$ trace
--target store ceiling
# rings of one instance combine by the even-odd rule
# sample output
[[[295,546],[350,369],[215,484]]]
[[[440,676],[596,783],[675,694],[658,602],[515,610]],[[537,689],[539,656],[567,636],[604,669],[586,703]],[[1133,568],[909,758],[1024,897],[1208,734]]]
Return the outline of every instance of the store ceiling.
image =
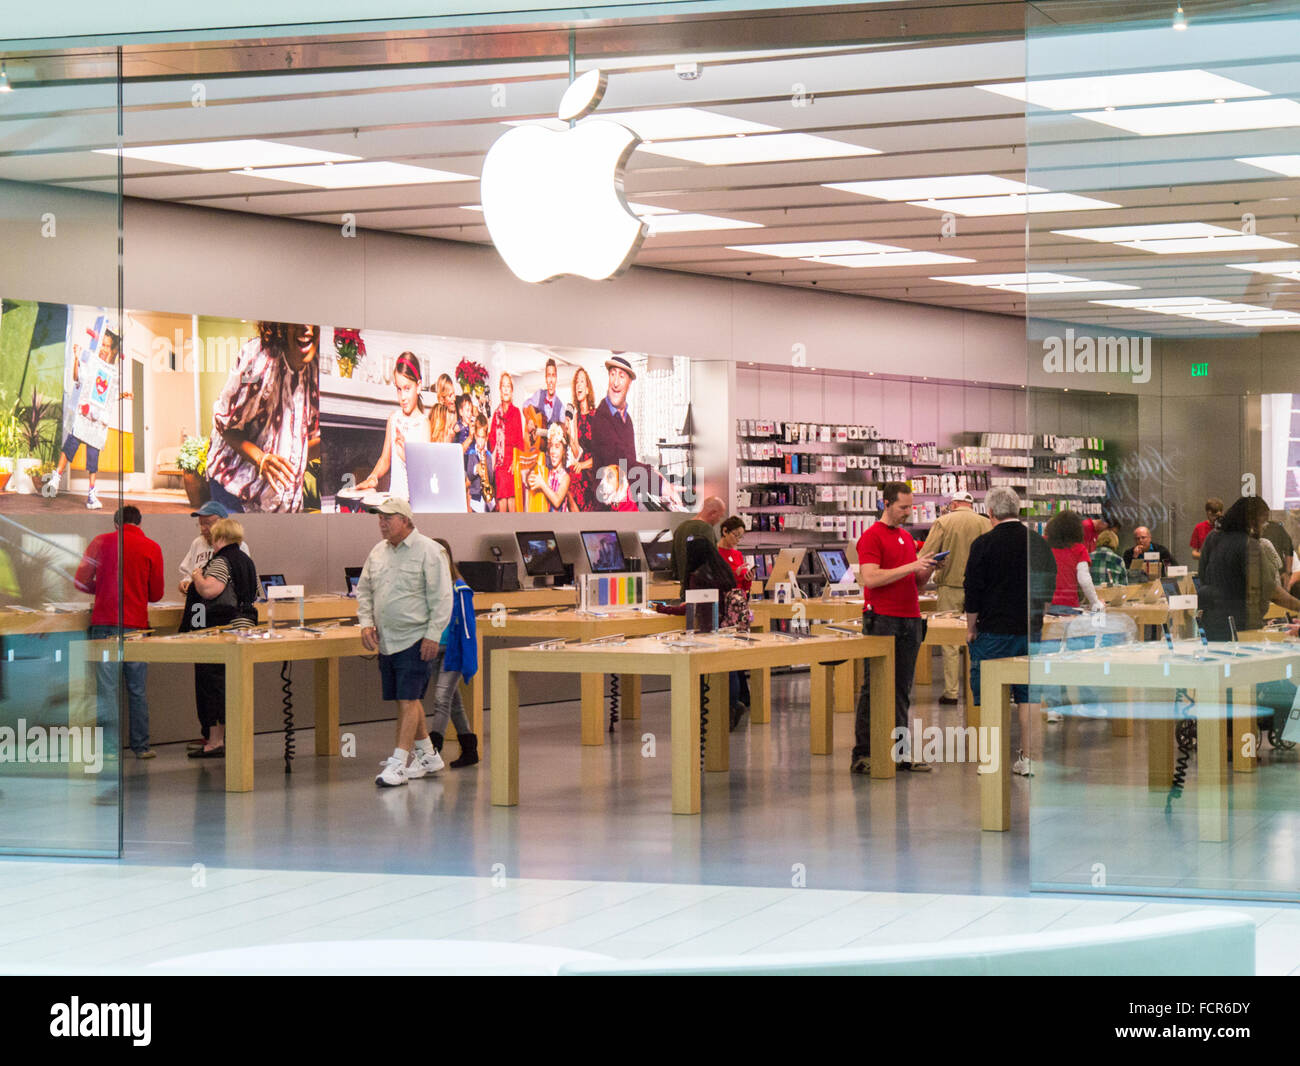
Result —
[[[899,4],[730,19],[719,17],[587,24],[575,35],[579,72],[598,64],[611,76],[598,116],[619,113],[631,125],[658,120],[664,108],[687,108],[825,139],[865,155],[711,166],[665,154],[676,149],[664,141],[633,153],[624,184],[630,203],[757,224],[758,228],[655,233],[644,243],[637,265],[961,308],[1025,314],[1024,292],[933,280],[941,276],[1022,274],[1026,268],[1026,215],[949,215],[939,206],[881,200],[826,186],[852,182],[985,175],[1116,205],[1101,210],[1056,210],[1028,215],[1029,270],[1134,287],[1095,294],[1056,281],[1028,298],[1033,315],[1170,333],[1206,332],[1209,322],[1092,301],[1200,296],[1300,315],[1300,279],[1231,268],[1271,260],[1300,260],[1300,207],[1295,180],[1236,160],[1300,151],[1300,127],[1143,137],[1065,111],[1035,112],[1028,178],[1024,104],[987,87],[1025,79],[1024,4],[1008,2]],[[126,195],[338,225],[349,212],[361,228],[486,243],[476,181],[486,152],[511,122],[551,118],[568,79],[567,30],[550,27],[525,31],[129,48],[123,52],[123,144],[131,148],[251,139],[465,175],[462,181],[326,190],[236,171],[204,170],[132,158],[123,160]],[[14,92],[0,95],[0,179],[114,191],[117,100],[114,52],[7,57]],[[1075,72],[1199,68],[1285,100],[1300,90],[1295,63],[1256,34],[1249,50],[1230,34],[1217,34],[1232,62],[1209,62],[1202,36],[1190,31],[1187,62],[1113,67],[1114,54],[1075,62]],[[1210,224],[1284,242],[1271,248],[1167,254],[1059,234],[1060,230],[1173,223]],[[738,250],[736,246],[861,240],[970,262],[917,263],[915,254],[815,262]],[[1294,328],[1284,315],[1256,317],[1249,328]],[[691,60],[702,67],[698,80],[679,79],[674,64]]]

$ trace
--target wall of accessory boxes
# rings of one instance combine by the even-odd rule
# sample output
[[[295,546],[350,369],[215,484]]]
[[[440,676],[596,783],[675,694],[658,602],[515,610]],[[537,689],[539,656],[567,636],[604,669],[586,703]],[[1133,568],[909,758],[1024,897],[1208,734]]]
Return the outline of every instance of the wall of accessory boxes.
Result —
[[[737,422],[736,510],[762,541],[837,539],[853,541],[879,516],[881,486],[894,479],[912,484],[914,503],[913,531],[929,528],[955,493],[970,491],[982,513],[984,492],[996,485],[1013,486],[1027,501],[1026,513],[1043,521],[1066,506],[1082,514],[1099,514],[1106,492],[1107,461],[1098,454],[1106,447],[1103,439],[989,432],[962,434],[974,442],[953,445],[882,438],[876,427],[740,418]]]

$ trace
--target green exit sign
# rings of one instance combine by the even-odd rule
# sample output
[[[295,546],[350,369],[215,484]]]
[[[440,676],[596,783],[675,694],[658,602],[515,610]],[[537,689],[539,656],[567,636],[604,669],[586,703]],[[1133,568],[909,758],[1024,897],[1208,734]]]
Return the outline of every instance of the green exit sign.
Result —
[[[1191,365],[1191,377],[1209,377],[1209,365],[1207,361],[1202,363],[1196,363]]]

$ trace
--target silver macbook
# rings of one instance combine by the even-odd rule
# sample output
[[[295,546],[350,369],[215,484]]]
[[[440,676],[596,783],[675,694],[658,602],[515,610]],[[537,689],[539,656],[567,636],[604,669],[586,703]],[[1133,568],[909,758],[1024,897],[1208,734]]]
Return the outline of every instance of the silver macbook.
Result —
[[[416,513],[468,513],[465,484],[464,458],[461,447],[456,444],[407,443],[405,449],[411,509]]]

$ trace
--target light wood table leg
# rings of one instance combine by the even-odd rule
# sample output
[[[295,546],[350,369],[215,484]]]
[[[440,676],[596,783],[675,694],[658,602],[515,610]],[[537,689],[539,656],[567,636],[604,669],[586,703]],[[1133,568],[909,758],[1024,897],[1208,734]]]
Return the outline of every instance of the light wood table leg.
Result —
[[[963,643],[960,647],[960,659],[962,671],[964,700],[963,705],[965,724],[969,726],[979,726],[978,708],[975,703],[971,679],[971,666],[970,647],[969,643]]]
[[[989,746],[999,751],[997,769],[986,773],[983,766],[976,768],[980,775],[980,795],[981,829],[991,831],[1006,831],[1010,829],[1011,799],[1011,706],[1012,684],[999,660],[984,660],[981,665],[981,685],[980,726],[996,731]]]
[[[750,691],[751,695],[750,716],[751,723],[758,724],[768,724],[771,720],[771,668],[758,668],[750,670]]]
[[[811,663],[810,671],[811,752],[815,755],[829,755],[833,753],[834,731],[832,707],[834,702],[832,694],[835,675],[841,672],[838,668],[829,667],[821,663]],[[876,751],[873,737],[873,756]]]
[[[315,755],[320,756],[338,756],[340,752],[339,717],[339,658],[317,659],[314,666],[315,724]]]
[[[497,656],[492,664],[490,700],[494,717],[494,733],[489,751],[491,770],[491,803],[496,806],[516,806],[519,801],[519,714],[518,675],[510,671],[507,656],[503,654]]]
[[[238,646],[234,645],[224,664],[225,670],[226,712],[225,739],[226,792],[248,792],[254,789],[254,717],[254,672],[251,664],[245,664],[237,653]]]
[[[856,708],[856,688],[854,684],[855,660],[849,660],[832,668],[832,683],[834,695],[833,704],[835,714],[853,714]]]
[[[924,644],[920,648],[917,658],[914,679],[914,684],[932,684],[932,646]]]
[[[712,772],[724,772],[729,770],[730,723],[729,674],[724,672],[706,675],[709,687],[708,698],[708,716],[705,751],[705,770]]]
[[[893,779],[896,774],[896,766],[892,755],[893,743],[891,734],[895,726],[895,690],[894,677],[895,671],[893,641],[885,654],[871,657],[868,682],[870,686],[870,725],[871,747],[870,776],[874,779]]]
[[[699,689],[698,676],[692,674],[684,662],[674,666],[671,676],[671,742],[672,810],[674,814],[695,815],[700,814],[699,725]]]
[[[607,727],[606,710],[604,705],[605,675],[600,673],[582,673],[580,677],[581,699],[581,743],[586,746],[604,746]]]
[[[1257,718],[1255,696],[1255,686],[1234,686],[1229,691],[1232,702],[1232,767],[1234,773],[1253,773],[1258,771],[1258,754],[1261,738],[1257,733]]]
[[[641,719],[642,675],[619,675],[619,711],[621,719],[635,721]]]
[[[1221,684],[1217,691],[1208,694],[1217,701],[1210,716],[1200,715],[1197,725],[1197,796],[1199,835],[1200,841],[1219,842],[1227,840],[1227,812],[1225,790],[1227,785],[1226,762],[1226,747],[1228,736],[1227,721],[1225,717],[1226,689]]]
[[[481,629],[476,629],[476,635],[478,670],[473,678],[463,686],[462,697],[470,722],[477,736],[483,737],[485,691],[485,687],[490,676],[483,635]],[[451,739],[455,734],[454,727],[449,724],[449,732],[445,735]],[[481,617],[477,623],[482,624],[487,620]]]
[[[1110,689],[1107,696],[1112,738],[1132,737],[1134,724],[1129,705],[1133,700],[1133,691],[1128,689]]]

